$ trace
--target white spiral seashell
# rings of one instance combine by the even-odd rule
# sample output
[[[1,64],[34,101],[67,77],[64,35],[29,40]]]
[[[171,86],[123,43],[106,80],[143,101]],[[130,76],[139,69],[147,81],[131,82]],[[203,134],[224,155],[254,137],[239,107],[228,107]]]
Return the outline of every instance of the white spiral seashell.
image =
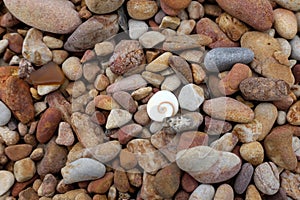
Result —
[[[175,95],[171,92],[166,90],[161,90],[163,91],[159,91],[152,96],[148,102],[147,107],[147,112],[150,118],[155,121],[162,122],[164,118],[173,116],[177,113],[179,108],[179,104],[177,99]]]

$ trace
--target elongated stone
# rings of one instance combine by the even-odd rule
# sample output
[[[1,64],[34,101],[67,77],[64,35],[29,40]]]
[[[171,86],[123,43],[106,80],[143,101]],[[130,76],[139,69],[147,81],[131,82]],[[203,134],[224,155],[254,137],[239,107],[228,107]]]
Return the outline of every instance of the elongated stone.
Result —
[[[236,47],[232,47],[230,48],[216,48],[212,50],[207,53],[204,59],[204,65],[207,70],[213,72],[220,72],[228,70],[235,64],[238,63],[248,64],[249,63],[254,59],[254,55],[253,51],[247,48]]]
[[[176,162],[180,169],[187,172],[198,181],[204,183],[216,183],[225,181],[231,178],[238,173],[241,167],[241,161],[239,157],[232,153],[228,152],[219,151],[215,150],[210,147],[206,146],[198,146],[189,149],[178,152],[176,156]]]
[[[134,74],[136,75],[132,75],[114,83],[107,87],[106,91],[108,92],[106,93],[114,93],[120,91],[132,91],[138,89],[147,85],[147,83],[142,77],[140,74]]]
[[[23,1],[15,0],[5,0],[4,2],[9,11],[18,19],[26,24],[41,30],[44,31],[61,34],[66,34],[71,32],[82,23],[78,13],[74,8],[74,4],[68,1],[55,0],[51,1],[29,0],[21,0]],[[46,13],[51,13],[51,18],[50,16]]]

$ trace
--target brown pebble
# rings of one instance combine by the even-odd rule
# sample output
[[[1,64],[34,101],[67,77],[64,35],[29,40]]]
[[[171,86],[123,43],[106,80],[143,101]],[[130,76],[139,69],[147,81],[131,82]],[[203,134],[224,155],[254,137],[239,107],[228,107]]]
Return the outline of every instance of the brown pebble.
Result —
[[[16,182],[13,186],[11,190],[11,194],[13,197],[17,197],[20,192],[22,191],[34,182],[38,177],[38,175],[35,175],[34,177],[27,181],[23,182]]]
[[[188,173],[184,173],[184,174],[181,179],[181,185],[182,187],[185,191],[191,193],[189,192],[193,192],[198,186],[199,184],[192,176],[191,177]]]
[[[127,3],[127,9],[128,13],[133,19],[140,20],[146,20],[151,18],[155,15],[158,10],[158,7],[156,2],[155,1],[143,0],[129,0]]]
[[[8,33],[3,36],[3,39],[7,39],[9,42],[9,46],[10,50],[11,50],[16,53],[21,53],[22,49],[23,41],[23,39],[21,35],[17,33]]]
[[[164,3],[171,8],[176,9],[174,10],[179,10],[187,8],[191,2],[191,0],[163,0]]]
[[[45,143],[50,140],[53,136],[61,120],[61,113],[58,109],[54,108],[48,108],[43,114],[38,124],[37,129],[36,135],[37,139],[40,143]]]
[[[164,0],[161,0],[160,3],[161,8],[165,14],[172,16],[175,16],[179,14],[181,10],[177,10],[170,7],[166,4]]]
[[[196,29],[198,34],[202,34],[208,36],[212,39],[212,43],[208,45],[210,48],[225,47],[237,47],[239,44],[230,40],[226,35],[219,27],[215,22],[208,18],[202,18],[197,22]]]
[[[120,162],[120,164],[123,168],[128,170],[129,169],[133,169],[137,164],[137,160],[136,155],[130,152],[126,149],[122,149],[120,152],[119,156]]]
[[[108,172],[101,178],[97,180],[91,181],[89,184],[87,189],[89,193],[94,193],[105,194],[109,189],[113,182],[114,174],[115,173],[109,172]]]
[[[7,28],[13,27],[14,26],[20,23],[20,21],[9,12],[6,13],[0,17],[0,26]]]
[[[6,81],[6,90],[5,97],[6,98],[2,99],[11,110],[17,119],[21,121],[24,124],[28,123],[29,121],[33,120],[34,116],[34,110],[33,101],[30,93],[28,84],[24,81],[14,76],[10,76]]]
[[[19,144],[17,145],[12,145],[5,148],[5,153],[8,157],[10,159],[13,161],[16,161],[25,158],[30,154],[32,150],[32,146],[28,144]]]
[[[39,197],[37,193],[33,188],[30,187],[20,192],[18,196],[19,196],[19,200],[39,200]]]
[[[289,94],[290,90],[289,86],[285,81],[277,79],[271,78],[256,77],[252,77],[244,80],[240,83],[239,87],[243,95],[247,100],[266,101],[275,101],[285,97]]]
[[[129,190],[130,184],[129,186],[129,182],[126,172],[120,167],[116,169],[114,173],[114,185],[118,191],[123,192],[127,192]]]
[[[45,65],[41,67],[37,70],[31,73],[29,77],[29,81],[34,85],[40,85],[57,84],[61,84],[64,82],[65,78],[64,74],[61,68],[57,64],[53,62],[50,62]]]

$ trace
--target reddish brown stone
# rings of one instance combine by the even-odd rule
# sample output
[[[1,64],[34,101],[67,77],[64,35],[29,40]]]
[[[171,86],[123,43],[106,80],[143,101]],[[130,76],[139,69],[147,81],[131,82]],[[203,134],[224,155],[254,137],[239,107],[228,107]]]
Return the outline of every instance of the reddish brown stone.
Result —
[[[19,145],[14,145],[6,147],[5,149],[5,153],[8,157],[10,160],[15,161],[25,158],[30,154],[32,150],[32,146],[28,144],[17,144]]]
[[[174,200],[188,200],[190,196],[189,193],[188,193],[183,190],[182,190],[178,192],[175,196]]]
[[[16,66],[2,66],[4,67],[0,67],[0,99],[4,100],[5,98],[4,99],[5,91],[5,82],[9,77],[13,75],[17,75],[18,73],[18,67]]]
[[[48,108],[42,115],[37,127],[37,131],[36,135],[37,139],[40,143],[44,143],[50,140],[54,134],[61,120],[61,113],[58,109],[54,108]]]
[[[15,54],[13,51],[8,48],[5,50],[5,52],[3,56],[3,61],[7,63],[9,63],[11,59]]]
[[[6,85],[5,89],[6,91],[4,100],[5,103],[10,109],[13,112],[14,116],[24,124],[28,123],[29,121],[33,120],[34,116],[34,110],[33,101],[30,93],[28,84],[24,81],[14,76],[10,76],[6,81]]]
[[[23,41],[23,39],[21,35],[17,33],[8,33],[3,36],[3,39],[7,39],[9,42],[9,49],[16,53],[21,53],[22,49]]]
[[[127,192],[129,190],[130,186],[128,178],[126,172],[120,167],[116,169],[114,173],[114,185],[118,191],[123,192]]]
[[[295,84],[298,84],[300,81],[300,64],[298,64],[294,66],[292,70],[293,74],[295,78]]]
[[[95,193],[104,194],[108,191],[111,186],[113,181],[114,175],[112,172],[109,172],[105,174],[104,177],[101,178],[90,182],[87,189],[89,193]]]
[[[180,9],[178,10],[179,9],[174,9],[168,6],[165,2],[165,0],[161,0],[160,3],[161,8],[164,12],[165,13],[168,15],[173,16],[175,16],[179,14],[181,10]]]
[[[196,146],[203,145],[207,146],[208,144],[208,136],[206,133],[194,131],[189,131],[191,132],[186,132],[182,133],[181,137],[180,138],[179,143],[177,147],[177,151],[183,150],[184,149],[191,148]]]
[[[33,183],[38,177],[38,175],[35,175],[34,177],[27,181],[20,183],[22,182],[16,182],[12,188],[11,190],[11,194],[13,197],[17,197],[21,191],[25,189],[25,188]]]
[[[0,21],[0,26],[7,28],[13,27],[14,26],[20,23],[20,21],[16,18],[9,12],[5,13],[5,14],[1,16]]]
[[[199,184],[192,176],[191,177],[188,173],[184,173],[184,174],[181,179],[181,185],[182,187],[185,191],[191,193],[189,192],[193,192],[198,186]]]
[[[208,18],[203,18],[197,23],[196,28],[198,34],[202,34],[208,36],[212,39],[213,42],[207,46],[211,47],[209,48],[226,47],[235,47],[239,46],[239,43],[231,41],[227,36],[219,27],[215,22]]]

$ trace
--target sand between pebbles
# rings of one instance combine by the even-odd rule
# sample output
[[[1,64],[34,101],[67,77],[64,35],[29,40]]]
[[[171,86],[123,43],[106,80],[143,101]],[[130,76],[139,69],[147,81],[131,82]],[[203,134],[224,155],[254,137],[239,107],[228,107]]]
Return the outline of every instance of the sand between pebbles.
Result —
[[[90,199],[96,200],[133,199],[220,200],[299,199],[300,169],[300,85],[300,2],[291,0],[199,0],[117,0],[113,1],[101,0],[54,0],[50,2],[37,0],[1,0],[0,35],[1,66],[0,71],[0,200],[27,199],[54,200],[67,199],[71,200]]]

